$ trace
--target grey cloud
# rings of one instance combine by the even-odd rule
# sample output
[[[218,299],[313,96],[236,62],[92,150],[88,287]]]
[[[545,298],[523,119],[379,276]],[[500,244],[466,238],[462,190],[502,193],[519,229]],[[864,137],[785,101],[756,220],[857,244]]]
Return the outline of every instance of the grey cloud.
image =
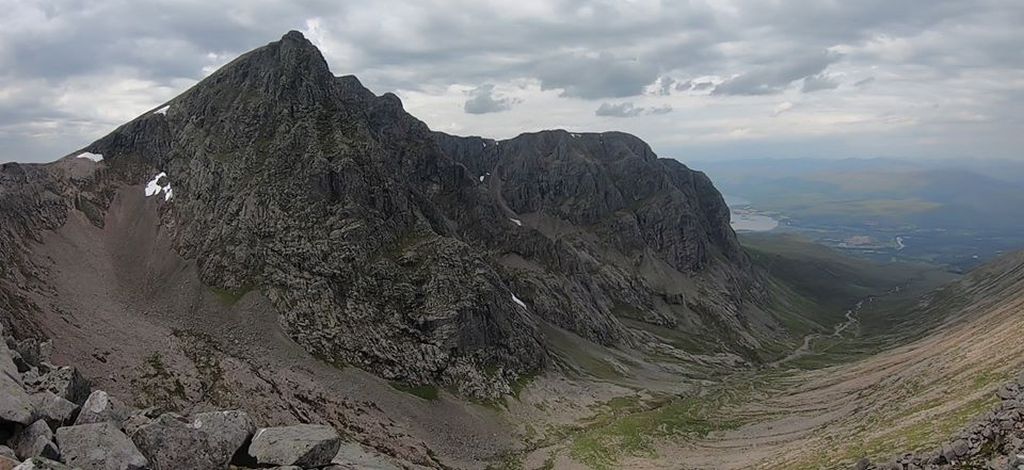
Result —
[[[702,91],[706,90],[711,89],[715,86],[713,82],[707,81],[701,81],[687,80],[682,82],[678,82],[674,88],[678,91]]]
[[[672,105],[667,104],[662,106],[651,108],[647,111],[649,115],[650,114],[655,115],[665,114],[669,113],[673,111]]]
[[[835,79],[828,75],[823,73],[819,73],[811,76],[806,77],[803,81],[802,92],[807,93],[823,90],[828,90],[837,88],[840,84]]]
[[[643,112],[643,108],[635,107],[631,102],[626,102],[615,104],[605,102],[600,105],[595,112],[595,115],[599,116],[618,117],[632,117],[637,116]]]
[[[561,89],[563,96],[591,99],[628,97],[641,94],[646,86],[652,84],[657,79],[658,69],[657,65],[632,58],[619,58],[609,53],[601,53],[596,56],[581,56],[572,54],[550,59],[538,65],[536,72],[541,82],[542,89]]]
[[[338,8],[322,0],[297,6],[281,3],[256,2],[230,5],[216,0],[169,5],[153,1],[122,2],[101,0],[89,2],[87,8],[74,2],[64,2],[43,6],[31,1],[20,3],[2,24],[9,29],[45,18],[44,34],[3,34],[2,39],[13,53],[0,63],[9,73],[59,79],[74,75],[93,73],[121,65],[128,65],[147,74],[148,78],[181,77],[199,78],[208,52],[225,52],[236,54],[276,38],[289,29],[301,27],[305,19],[315,15],[317,11],[324,13],[337,12]]]
[[[711,94],[720,95],[761,95],[779,93],[795,81],[811,76],[820,74],[831,64],[839,59],[839,55],[823,51],[819,53],[810,54],[795,60],[786,61],[776,65],[768,65],[739,75],[725,81],[714,88]]]
[[[672,90],[676,84],[676,80],[671,77],[667,76],[663,76],[658,80],[656,92],[657,94],[665,96],[670,95]]]
[[[697,91],[708,90],[714,88],[714,83],[709,81],[705,81],[703,82],[697,82],[693,83],[692,89]]]
[[[863,87],[868,85],[875,81],[875,77],[871,76],[854,82],[853,85],[856,87]]]
[[[511,98],[496,96],[494,92],[494,86],[490,84],[486,84],[478,87],[470,92],[470,97],[464,104],[464,112],[472,114],[479,114],[492,113],[510,110],[515,101]]]
[[[672,109],[671,105],[666,105],[650,108],[636,106],[630,102],[624,102],[615,104],[606,102],[600,105],[595,111],[596,116],[625,118],[626,117],[634,117],[642,115],[656,115],[670,113]]]

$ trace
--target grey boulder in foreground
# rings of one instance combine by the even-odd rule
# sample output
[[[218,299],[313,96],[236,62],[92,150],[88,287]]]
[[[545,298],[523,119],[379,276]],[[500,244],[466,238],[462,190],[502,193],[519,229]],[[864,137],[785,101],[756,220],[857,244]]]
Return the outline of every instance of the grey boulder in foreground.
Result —
[[[113,423],[106,422],[65,427],[57,430],[57,442],[66,464],[86,470],[139,470],[147,468],[148,461],[129,438]]]
[[[222,469],[227,468],[234,455],[252,434],[255,427],[246,412],[236,410],[203,413],[190,420],[178,415],[164,414],[147,424],[140,426],[131,434],[131,438],[150,462],[151,467],[155,470],[169,469]]]
[[[329,465],[340,449],[341,444],[340,435],[330,426],[306,424],[284,427],[262,428],[257,431],[249,448],[249,454],[255,458],[260,465],[296,466],[307,467],[317,467]]]

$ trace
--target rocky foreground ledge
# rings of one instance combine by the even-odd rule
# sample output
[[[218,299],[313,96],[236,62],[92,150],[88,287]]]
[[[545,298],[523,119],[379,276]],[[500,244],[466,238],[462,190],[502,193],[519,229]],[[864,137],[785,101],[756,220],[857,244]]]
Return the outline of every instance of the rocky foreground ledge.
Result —
[[[92,390],[88,382],[72,367],[49,364],[49,343],[28,339],[19,341],[5,335],[0,346],[0,470],[45,470],[226,469],[264,468],[295,469],[393,469],[398,468],[366,453],[356,443],[343,443],[337,431],[329,426],[310,424],[259,428],[245,411],[238,410],[205,412],[190,416],[162,412],[154,408],[139,410],[130,407],[101,390]]]
[[[1003,385],[996,393],[1000,401],[992,410],[975,421],[946,443],[929,452],[905,454],[888,463],[874,464],[865,458],[856,464],[855,470],[906,470],[963,469],[1024,470],[1024,372],[1014,381]]]

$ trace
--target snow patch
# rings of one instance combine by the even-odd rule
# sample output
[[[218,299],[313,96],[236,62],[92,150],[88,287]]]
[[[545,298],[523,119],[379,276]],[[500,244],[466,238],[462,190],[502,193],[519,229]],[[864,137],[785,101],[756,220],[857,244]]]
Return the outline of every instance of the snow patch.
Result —
[[[512,294],[512,300],[518,305],[525,309],[528,309],[525,303],[514,294]]]
[[[165,172],[161,172],[155,176],[152,180],[147,183],[145,190],[146,197],[150,197],[159,194],[163,191],[165,201],[169,200],[173,197],[173,192],[169,181],[167,181]],[[161,187],[160,180],[164,178],[164,184]]]
[[[521,220],[514,218],[512,218],[508,219],[518,226],[522,226],[522,224]]]
[[[580,138],[581,136],[581,134],[577,133],[571,133],[571,136],[574,138]]]
[[[481,182],[483,182],[486,176],[487,175],[480,175],[479,180]]]
[[[145,191],[145,195],[148,197],[155,195],[162,191],[162,186],[160,186],[159,182],[161,178],[166,177],[166,172],[161,172],[155,176],[152,180],[148,182]]]
[[[166,115],[166,113],[170,105],[168,104],[169,105],[165,105],[158,109],[154,111],[154,114]]]
[[[78,155],[77,154],[77,158],[82,158],[90,160],[94,162],[98,162],[103,161],[103,156],[100,154],[94,154],[89,152],[85,152]]]

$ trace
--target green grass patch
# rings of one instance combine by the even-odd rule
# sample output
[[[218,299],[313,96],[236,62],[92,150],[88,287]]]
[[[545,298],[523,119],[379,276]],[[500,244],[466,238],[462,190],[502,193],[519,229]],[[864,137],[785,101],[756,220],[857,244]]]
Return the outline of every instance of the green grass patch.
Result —
[[[187,393],[183,384],[180,380],[167,366],[161,353],[155,352],[145,358],[143,362],[139,367],[139,374],[132,381],[133,388],[138,391],[136,398],[137,402],[145,406],[160,406],[170,410],[178,409],[177,402],[187,399]]]
[[[215,295],[220,302],[226,305],[234,305],[243,297],[248,293],[252,291],[252,287],[246,286],[238,289],[225,289],[213,287],[210,287],[210,291]]]
[[[573,459],[596,470],[615,468],[623,456],[656,456],[655,443],[663,439],[691,439],[707,437],[712,432],[736,429],[747,421],[724,412],[727,406],[749,399],[751,395],[764,389],[779,376],[761,376],[756,380],[737,378],[705,391],[702,396],[667,397],[644,400],[637,396],[618,397],[596,407],[599,411],[584,428],[571,436],[570,454]]]

